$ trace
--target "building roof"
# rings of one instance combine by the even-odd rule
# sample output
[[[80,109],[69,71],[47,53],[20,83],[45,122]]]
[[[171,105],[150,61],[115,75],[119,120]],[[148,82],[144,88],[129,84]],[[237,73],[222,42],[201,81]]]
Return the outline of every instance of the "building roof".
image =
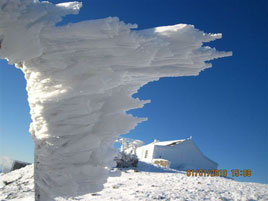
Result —
[[[160,146],[172,146],[178,144],[187,140],[189,139],[182,139],[180,140],[166,141],[160,142],[155,140],[155,141],[150,144],[152,144]]]

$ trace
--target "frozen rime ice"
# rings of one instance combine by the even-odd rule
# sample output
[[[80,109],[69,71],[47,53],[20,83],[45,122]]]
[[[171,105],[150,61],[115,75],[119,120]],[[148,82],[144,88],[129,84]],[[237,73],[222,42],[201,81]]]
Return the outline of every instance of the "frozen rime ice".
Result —
[[[10,64],[14,64],[24,72],[27,83],[28,98],[32,120],[30,129],[35,145],[35,180],[36,200],[46,201],[58,196],[74,196],[101,190],[108,177],[108,172],[114,156],[113,143],[119,134],[127,133],[146,118],[137,118],[125,113],[131,109],[140,108],[150,101],[135,99],[131,96],[141,87],[151,81],[155,81],[162,77],[170,77],[198,75],[200,71],[211,66],[206,61],[231,55],[231,52],[219,52],[212,48],[202,45],[206,42],[221,38],[221,34],[206,34],[196,29],[191,25],[180,24],[172,26],[159,27],[140,31],[134,30],[138,25],[126,24],[115,17],[81,22],[62,26],[54,26],[65,15],[78,13],[81,3],[76,2],[57,4],[53,4],[36,0],[0,0],[0,57],[8,60]]]

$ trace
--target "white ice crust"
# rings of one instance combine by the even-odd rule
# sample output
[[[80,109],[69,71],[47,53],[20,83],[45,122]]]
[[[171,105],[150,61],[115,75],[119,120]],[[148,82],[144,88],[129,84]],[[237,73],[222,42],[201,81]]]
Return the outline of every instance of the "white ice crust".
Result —
[[[203,43],[221,38],[221,34],[207,34],[194,28],[194,26],[182,24],[154,28],[139,31],[135,29],[137,25],[126,24],[115,17],[81,22],[62,26],[54,26],[65,15],[78,13],[81,3],[76,2],[64,3],[55,5],[48,2],[40,2],[36,0],[0,0],[0,57],[8,60],[10,64],[14,64],[24,72],[27,83],[28,98],[32,120],[30,129],[35,145],[35,180],[36,190],[47,200],[57,196],[74,196],[101,190],[108,177],[109,168],[112,164],[114,154],[113,145],[114,140],[121,134],[127,133],[146,118],[137,118],[125,113],[131,109],[140,108],[151,101],[135,99],[131,96],[141,87],[151,81],[155,81],[162,77],[173,77],[198,75],[200,71],[211,66],[207,61],[221,57],[230,56],[231,52],[219,52],[212,48],[203,45]]]

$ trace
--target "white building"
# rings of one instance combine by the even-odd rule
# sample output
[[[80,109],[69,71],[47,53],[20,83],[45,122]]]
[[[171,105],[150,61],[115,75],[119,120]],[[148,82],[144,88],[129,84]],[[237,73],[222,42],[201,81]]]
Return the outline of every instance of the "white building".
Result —
[[[189,138],[188,139],[169,141],[160,142],[156,140],[150,144],[142,146],[137,148],[136,154],[140,161],[151,163],[155,163],[155,161],[163,159],[169,161],[171,168],[182,170],[193,169],[216,169],[218,165],[217,163],[211,160],[204,155],[197,146],[192,140],[193,139]]]

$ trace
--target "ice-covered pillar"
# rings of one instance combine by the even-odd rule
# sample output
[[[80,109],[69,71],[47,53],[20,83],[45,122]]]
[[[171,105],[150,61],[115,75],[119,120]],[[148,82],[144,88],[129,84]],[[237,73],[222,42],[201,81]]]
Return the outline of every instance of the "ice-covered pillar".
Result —
[[[8,60],[10,64],[14,64],[23,71],[27,82],[28,99],[32,121],[30,129],[35,145],[35,179],[36,201],[50,201],[59,196],[63,197],[74,196],[101,190],[108,177],[109,168],[112,164],[114,154],[113,143],[119,134],[127,133],[146,118],[137,118],[125,113],[129,110],[142,107],[147,101],[132,98],[139,88],[149,82],[157,80],[162,77],[170,77],[198,75],[200,71],[211,66],[205,62],[217,58],[231,55],[231,52],[219,52],[202,44],[222,37],[221,34],[206,34],[196,29],[191,25],[180,24],[172,26],[159,27],[135,32],[136,25],[125,24],[116,18],[110,18],[81,22],[58,27],[54,26],[64,15],[77,13],[82,4],[76,2],[59,4],[55,5],[48,2],[40,2],[36,0],[0,0],[0,58]]]

